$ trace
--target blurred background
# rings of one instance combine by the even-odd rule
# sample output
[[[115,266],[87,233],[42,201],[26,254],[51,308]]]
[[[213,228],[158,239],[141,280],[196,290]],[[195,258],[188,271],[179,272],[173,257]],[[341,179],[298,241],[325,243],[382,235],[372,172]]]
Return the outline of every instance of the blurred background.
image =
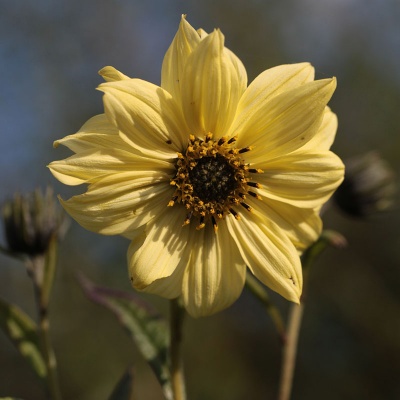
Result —
[[[226,36],[226,45],[240,57],[247,69],[250,81],[265,69],[280,64],[308,61],[315,66],[318,78],[337,76],[338,88],[330,104],[339,117],[339,130],[333,150],[344,159],[374,150],[379,152],[399,176],[400,164],[400,4],[398,0],[373,1],[353,0],[204,0],[200,2],[189,0],[58,0],[14,1],[0,0],[0,126],[1,202],[13,196],[14,192],[26,192],[50,184],[65,198],[84,191],[83,187],[71,188],[58,184],[46,167],[49,162],[71,155],[65,148],[53,149],[53,141],[75,132],[89,117],[102,112],[101,94],[94,89],[102,81],[96,72],[105,65],[112,65],[126,74],[159,84],[162,59],[177,29],[182,12],[196,29],[201,27],[208,31],[218,26]],[[398,209],[365,218],[350,218],[333,206],[324,215],[325,228],[339,230],[349,241],[348,249],[340,251],[329,248],[319,260],[312,273],[301,334],[292,399],[400,399],[400,214]],[[66,400],[105,400],[126,369],[134,365],[136,399],[162,400],[161,391],[151,371],[112,314],[87,300],[75,279],[79,271],[101,285],[130,291],[125,259],[128,241],[119,237],[104,237],[88,232],[73,222],[61,248],[50,313],[52,339],[58,359],[62,390]],[[187,317],[184,330],[187,387],[190,400],[211,400],[272,399],[276,397],[280,365],[280,346],[274,327],[260,304],[245,291],[239,301],[229,309],[215,316],[196,320]],[[0,396],[11,395],[29,400],[44,400],[43,391],[34,374],[0,331]],[[0,255],[0,297],[17,304],[36,319],[31,284],[22,264]],[[166,301],[147,295],[148,300],[167,315],[168,309]],[[271,293],[285,316],[288,310],[288,303]]]

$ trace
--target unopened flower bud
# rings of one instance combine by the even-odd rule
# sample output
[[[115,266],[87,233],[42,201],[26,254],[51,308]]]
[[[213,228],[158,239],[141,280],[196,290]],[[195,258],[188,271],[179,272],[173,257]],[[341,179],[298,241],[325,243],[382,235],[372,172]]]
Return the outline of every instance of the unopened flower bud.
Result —
[[[387,209],[392,207],[395,190],[395,174],[385,160],[383,160],[377,152],[370,152],[363,155],[352,158],[345,163],[346,168],[345,179],[335,193],[333,199],[340,209],[350,215],[357,217],[364,217]]]
[[[45,253],[51,241],[55,236],[59,238],[64,226],[64,214],[57,206],[54,200],[52,189],[48,188],[44,194],[39,190],[25,195],[17,193],[12,200],[7,201],[2,208],[2,215],[6,240],[9,251],[14,253],[23,254],[31,257]]]

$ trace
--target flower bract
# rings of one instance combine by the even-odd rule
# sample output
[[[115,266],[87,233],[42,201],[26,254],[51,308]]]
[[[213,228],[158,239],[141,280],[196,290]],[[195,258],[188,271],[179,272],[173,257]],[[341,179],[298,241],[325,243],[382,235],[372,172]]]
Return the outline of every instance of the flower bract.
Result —
[[[131,240],[128,255],[130,280],[136,289],[169,298],[181,297],[188,312],[194,316],[210,315],[229,306],[239,297],[245,283],[246,267],[263,283],[289,300],[299,303],[302,287],[301,252],[317,239],[321,231],[320,209],[343,179],[343,163],[330,150],[337,129],[337,118],[327,106],[336,86],[336,79],[314,80],[314,68],[308,63],[278,66],[264,71],[248,86],[246,71],[240,59],[224,45],[224,36],[218,29],[209,34],[195,30],[183,16],[178,31],[164,58],[160,86],[138,79],[132,79],[111,67],[105,67],[99,72],[106,81],[98,87],[104,94],[104,113],[91,118],[78,132],[55,142],[71,149],[76,154],[64,160],[52,162],[49,167],[56,178],[68,185],[87,184],[87,191],[61,203],[71,216],[87,229],[106,235],[124,235]]]

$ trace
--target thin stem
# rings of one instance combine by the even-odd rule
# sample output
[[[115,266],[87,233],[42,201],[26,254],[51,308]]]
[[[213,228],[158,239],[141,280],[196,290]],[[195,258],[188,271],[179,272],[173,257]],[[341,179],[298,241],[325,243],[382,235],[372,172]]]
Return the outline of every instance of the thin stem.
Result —
[[[43,285],[41,284],[43,280],[43,271],[46,267],[45,265],[47,261],[44,257],[38,256],[39,257],[32,258],[27,268],[29,276],[32,278],[34,288],[35,300],[39,321],[38,327],[42,345],[42,352],[47,371],[47,386],[48,398],[52,400],[62,400],[57,371],[57,365],[54,351],[51,345],[49,330],[48,305],[48,297],[43,295]]]
[[[330,245],[339,249],[344,248],[347,244],[346,239],[340,234],[334,231],[324,231],[316,242],[304,252],[302,257],[303,279],[303,292],[301,298],[301,305],[293,304],[290,311],[287,332],[287,339],[283,346],[282,360],[281,377],[279,387],[279,391],[278,400],[289,400],[291,395],[296,359],[297,349],[302,320],[310,270],[311,267],[318,255]]]
[[[48,383],[51,400],[61,400],[62,398],[61,393],[58,381],[57,364],[54,352],[50,342],[49,329],[49,321],[47,313],[47,310],[42,310],[39,325],[42,340],[43,348],[43,355],[46,363],[48,374]]]
[[[182,348],[182,325],[184,313],[176,298],[175,300],[171,300],[170,315],[170,358],[171,378],[172,388],[174,396],[174,400],[186,400],[186,393],[183,369]]]
[[[278,400],[289,400],[290,398],[292,388],[296,357],[298,340],[304,308],[304,304],[298,305],[294,303],[291,307],[288,325],[286,341],[283,347],[283,359],[281,373],[281,379],[279,387],[279,393]]]

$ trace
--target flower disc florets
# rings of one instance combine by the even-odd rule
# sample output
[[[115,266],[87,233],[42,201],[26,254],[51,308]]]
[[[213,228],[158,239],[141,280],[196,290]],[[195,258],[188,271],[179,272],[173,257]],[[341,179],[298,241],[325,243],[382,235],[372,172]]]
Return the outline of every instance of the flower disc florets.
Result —
[[[236,219],[240,219],[239,214],[232,207],[239,204],[243,206],[247,211],[251,211],[251,207],[244,201],[247,194],[259,198],[257,194],[251,191],[248,187],[259,187],[258,183],[250,182],[250,173],[262,173],[262,170],[250,169],[240,155],[251,150],[250,146],[240,149],[234,148],[235,137],[229,138],[223,137],[218,140],[213,140],[213,136],[210,132],[204,140],[190,135],[188,146],[184,154],[178,152],[178,158],[176,164],[176,175],[170,182],[176,189],[171,200],[168,205],[172,206],[176,203],[181,203],[186,207],[188,213],[183,225],[189,224],[193,216],[199,218],[197,229],[204,228],[207,221],[211,220],[215,231],[217,230],[217,218],[222,219],[226,213],[231,213]]]

